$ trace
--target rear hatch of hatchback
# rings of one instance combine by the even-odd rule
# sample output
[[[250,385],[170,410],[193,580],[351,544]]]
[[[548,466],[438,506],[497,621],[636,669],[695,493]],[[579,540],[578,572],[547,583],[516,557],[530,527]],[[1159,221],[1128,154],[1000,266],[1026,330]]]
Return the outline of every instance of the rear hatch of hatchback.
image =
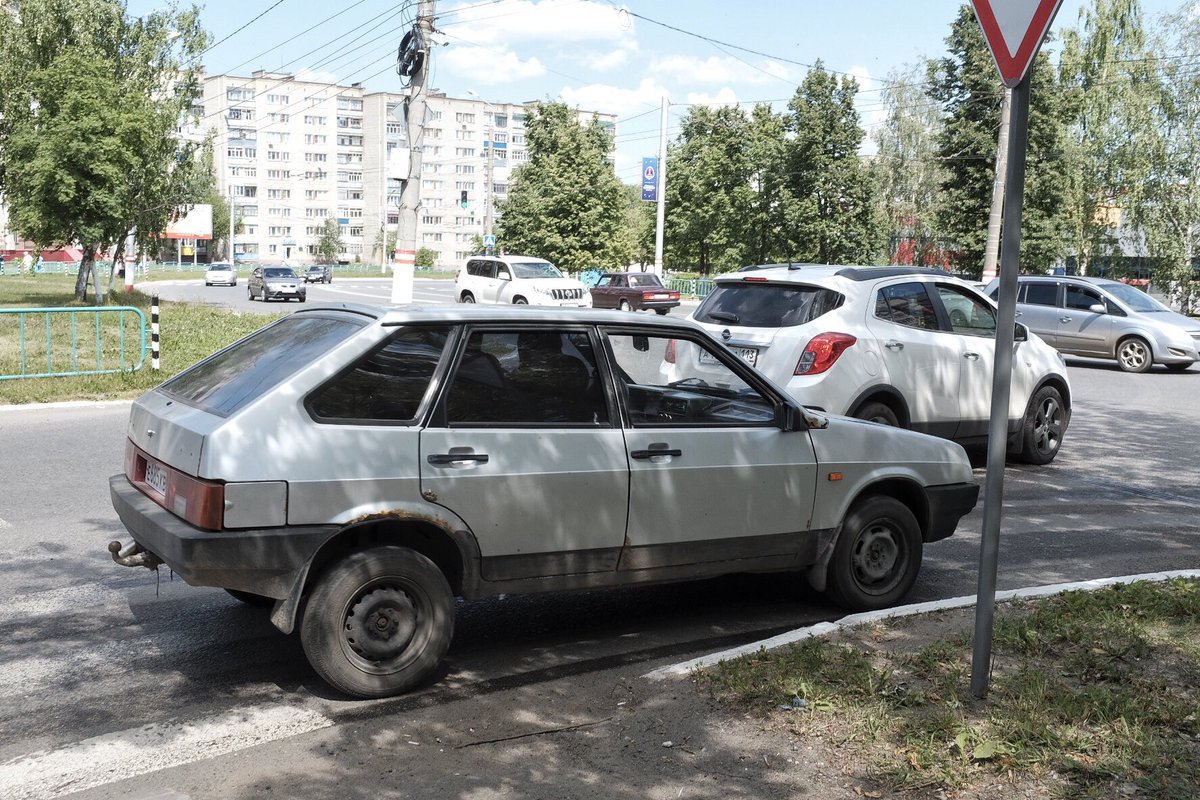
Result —
[[[834,360],[845,346],[813,322],[844,305],[844,294],[828,287],[791,280],[779,280],[763,275],[740,276],[720,281],[691,317],[747,363],[757,368],[773,380],[784,386],[793,375],[820,369],[833,353]]]

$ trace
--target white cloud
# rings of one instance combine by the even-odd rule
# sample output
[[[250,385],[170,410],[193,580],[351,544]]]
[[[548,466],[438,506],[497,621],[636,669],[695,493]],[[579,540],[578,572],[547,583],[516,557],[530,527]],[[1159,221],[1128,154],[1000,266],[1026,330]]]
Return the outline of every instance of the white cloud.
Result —
[[[637,88],[632,89],[602,84],[593,84],[579,88],[565,87],[561,90],[559,99],[570,107],[616,114],[621,117],[625,117],[646,112],[661,105],[662,97],[669,92],[651,78],[643,78]]]
[[[546,73],[545,67],[535,56],[523,61],[517,54],[503,48],[462,46],[452,48],[440,55],[439,66],[478,84],[493,85],[540,77]]]
[[[582,64],[590,69],[601,72],[608,72],[613,71],[628,64],[631,53],[636,52],[636,47],[622,47],[606,52],[590,52],[582,54],[579,59]]]
[[[495,3],[483,4],[471,0],[439,10],[437,27],[448,34],[477,44],[516,43],[543,41],[559,42],[620,41],[633,38],[632,19],[611,4],[586,0],[501,0]]]
[[[730,57],[711,56],[705,59],[684,55],[673,55],[658,58],[651,62],[650,71],[664,80],[683,83],[716,85],[733,83],[760,84],[782,79],[788,80],[788,70],[777,62],[767,62],[762,65],[751,65],[745,61]]]
[[[688,105],[702,105],[712,107],[717,107],[735,105],[739,102],[736,94],[730,87],[724,87],[714,94],[704,93],[688,93],[687,98]]]
[[[295,74],[296,81],[305,81],[319,83],[329,83],[336,84],[341,82],[341,79],[333,73],[323,70],[312,70],[305,68],[298,70]]]

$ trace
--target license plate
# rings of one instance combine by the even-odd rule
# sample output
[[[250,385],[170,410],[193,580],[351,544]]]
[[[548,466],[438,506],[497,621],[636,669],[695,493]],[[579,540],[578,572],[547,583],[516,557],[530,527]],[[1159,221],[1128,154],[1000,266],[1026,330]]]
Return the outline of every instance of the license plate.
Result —
[[[656,294],[652,296],[652,299],[659,300],[663,300],[670,299],[670,296],[667,294]]]
[[[755,348],[728,346],[728,349],[752,367],[756,366],[757,357],[759,350]],[[716,364],[720,363],[717,359],[705,350],[700,350],[699,362],[702,364]]]
[[[167,489],[168,477],[167,471],[157,464],[147,460],[145,474],[145,482],[158,493],[165,498]]]

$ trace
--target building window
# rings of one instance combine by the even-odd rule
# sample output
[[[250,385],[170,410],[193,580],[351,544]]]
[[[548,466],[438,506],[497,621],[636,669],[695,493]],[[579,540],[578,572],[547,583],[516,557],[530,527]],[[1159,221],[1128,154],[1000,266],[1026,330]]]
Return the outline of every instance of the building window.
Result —
[[[323,200],[327,198],[328,194],[328,190],[305,190],[305,200]]]
[[[253,110],[251,109],[232,108],[228,110],[227,118],[231,120],[238,120],[251,121],[254,119]]]
[[[323,171],[306,171],[304,174],[306,180],[325,180],[327,176],[327,172]]]
[[[268,199],[290,199],[290,189],[268,189]]]
[[[253,100],[255,96],[255,92],[253,89],[241,88],[232,88],[227,90],[227,100],[232,101]]]
[[[475,114],[467,112],[456,112],[455,121],[459,123],[475,123]]]
[[[257,188],[254,186],[236,185],[231,187],[233,196],[238,197],[244,197],[251,198],[257,196]]]
[[[364,230],[362,226],[353,226],[349,228],[349,235],[352,237],[357,237],[361,238],[363,235],[363,230]]]
[[[305,161],[307,162],[322,163],[327,161],[327,154],[323,153],[305,152]]]
[[[305,134],[305,144],[309,145],[316,144],[327,144],[327,136],[323,134]]]
[[[443,236],[441,232],[425,232],[422,237],[422,241],[427,242],[440,242],[443,240]]]
[[[468,165],[460,164],[456,166],[456,174],[474,174],[475,170],[474,165]]]
[[[444,217],[427,215],[422,217],[422,224],[431,225],[441,225]]]
[[[363,143],[363,137],[360,135],[352,135],[345,134],[337,136],[337,146],[357,147],[361,147]]]
[[[269,169],[267,173],[269,179],[280,179],[285,180],[290,179],[290,170],[282,169]]]
[[[266,133],[268,142],[277,143],[283,143],[289,141],[290,133],[270,131]]]
[[[282,113],[269,112],[268,116],[271,123],[287,123],[291,117],[288,114]]]
[[[258,217],[258,205],[243,205],[239,204],[238,208],[244,217]]]
[[[457,147],[455,153],[457,157],[473,157],[477,154],[475,148],[471,147]]]
[[[229,170],[231,177],[256,177],[256,167],[250,166],[231,166]]]
[[[286,151],[270,150],[268,152],[268,160],[273,161],[286,161],[290,160],[290,153]]]
[[[290,217],[291,213],[290,208],[284,207],[268,207],[268,217]]]
[[[275,244],[268,244],[268,252],[271,254],[276,254],[278,251],[278,246]]]
[[[339,116],[337,119],[337,127],[345,129],[362,129],[362,119],[357,117],[349,117]]]
[[[291,236],[292,230],[291,226],[268,226],[268,235],[272,237]]]
[[[337,156],[337,163],[342,164],[361,164],[363,159],[363,153],[339,153]]]
[[[273,94],[268,94],[266,97],[268,103],[287,105],[289,102],[289,98],[287,95]]]
[[[456,181],[455,185],[455,189],[460,191],[462,190],[473,191],[475,188],[475,183],[472,181]]]
[[[338,110],[361,111],[363,110],[363,102],[361,99],[340,97],[338,99],[337,106]]]
[[[493,141],[499,143],[508,143],[508,134],[505,132],[493,132]]]
[[[324,126],[327,121],[326,117],[322,116],[304,115],[304,123],[309,125]]]
[[[328,217],[328,209],[322,208],[306,208],[306,217],[311,218],[324,218]]]

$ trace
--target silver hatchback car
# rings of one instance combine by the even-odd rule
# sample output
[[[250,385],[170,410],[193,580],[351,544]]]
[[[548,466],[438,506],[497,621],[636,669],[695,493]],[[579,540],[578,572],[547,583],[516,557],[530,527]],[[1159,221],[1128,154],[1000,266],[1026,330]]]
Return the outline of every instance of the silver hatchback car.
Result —
[[[243,601],[272,606],[271,621],[285,634],[298,629],[309,663],[329,684],[353,696],[376,697],[402,692],[428,677],[448,650],[454,629],[455,599],[684,580],[735,572],[795,571],[847,609],[875,609],[898,603],[916,580],[925,544],[950,536],[978,499],[970,465],[960,445],[918,433],[806,410],[693,323],[604,311],[551,309],[321,306],[287,315],[144,394],[131,408],[123,472],[110,478],[111,500],[134,543],[108,545],[114,559],[127,566],[169,566],[191,585],[222,587]],[[705,356],[725,369],[664,383],[657,372],[666,351]]]
[[[1100,278],[1061,276],[1018,276],[1017,318],[1059,352],[1086,357],[1116,359],[1122,370],[1135,373],[1146,372],[1155,362],[1175,371],[1185,371],[1200,358],[1200,321],[1177,313],[1143,291],[1124,283]],[[998,281],[992,281],[986,289],[994,299],[998,291]]]

